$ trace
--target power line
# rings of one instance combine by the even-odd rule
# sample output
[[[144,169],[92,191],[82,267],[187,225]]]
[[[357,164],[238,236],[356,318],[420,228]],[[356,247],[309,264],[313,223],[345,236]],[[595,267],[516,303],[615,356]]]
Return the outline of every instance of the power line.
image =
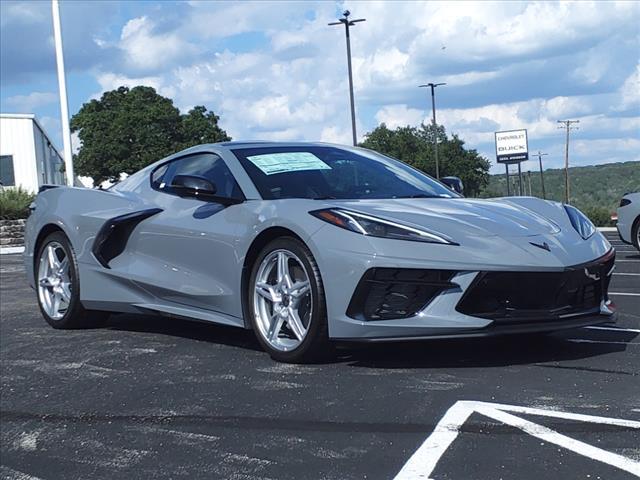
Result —
[[[565,203],[570,204],[570,185],[568,167],[569,169],[569,134],[571,130],[575,130],[579,127],[572,127],[572,125],[581,122],[578,120],[558,120],[557,123],[564,124],[557,128],[562,128],[566,129],[565,161]]]
[[[342,24],[345,26],[346,42],[347,51],[348,73],[351,114],[352,127],[353,145],[356,147],[357,143],[356,124],[353,86],[351,57],[350,36],[350,27],[354,26],[357,23],[366,21],[366,19],[362,19],[348,20],[351,13],[348,9],[343,12],[343,18],[339,18],[337,22],[328,23],[329,26],[341,25]]]

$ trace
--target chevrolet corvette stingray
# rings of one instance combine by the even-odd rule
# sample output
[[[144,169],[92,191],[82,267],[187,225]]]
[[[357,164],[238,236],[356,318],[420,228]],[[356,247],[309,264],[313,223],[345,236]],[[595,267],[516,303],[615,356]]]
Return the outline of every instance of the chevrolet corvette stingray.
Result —
[[[615,310],[607,295],[616,252],[583,213],[572,206],[531,197],[466,199],[440,182],[399,161],[366,149],[319,143],[226,142],[192,147],[148,166],[106,190],[44,186],[32,205],[26,228],[25,264],[44,319],[54,328],[79,328],[96,324],[113,312],[144,313],[214,322],[253,330],[264,349],[277,361],[308,362],[327,351],[331,341],[391,341],[413,339],[467,337],[552,331],[614,321]]]

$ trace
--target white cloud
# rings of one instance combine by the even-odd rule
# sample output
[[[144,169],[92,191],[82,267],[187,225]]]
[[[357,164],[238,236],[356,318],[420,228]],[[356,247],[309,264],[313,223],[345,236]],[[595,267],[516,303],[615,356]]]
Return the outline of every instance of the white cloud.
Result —
[[[379,110],[376,114],[375,117],[378,123],[385,123],[389,129],[394,129],[398,127],[403,127],[408,125],[413,126],[419,125],[425,121],[425,112],[421,110],[408,108],[406,105],[388,105]]]
[[[124,51],[127,63],[133,68],[143,70],[151,70],[161,68],[172,64],[181,57],[190,55],[196,52],[196,47],[190,44],[176,32],[172,32],[160,34],[154,31],[155,23],[145,15],[128,21],[123,28],[118,46]]]
[[[356,17],[366,17],[351,32],[359,139],[381,121],[392,127],[417,124],[430,118],[429,93],[416,87],[431,80],[448,83],[438,94],[438,119],[450,132],[459,133],[469,146],[493,156],[493,131],[527,127],[532,148],[542,145],[560,156],[563,135],[555,121],[568,117],[582,119],[577,137],[584,141],[601,138],[638,138],[638,115],[628,111],[638,106],[640,71],[638,60],[640,2],[411,2],[347,1],[339,5],[333,2],[262,2],[192,2],[176,25],[164,22],[153,8],[123,24],[116,40],[99,39],[103,49],[115,48],[125,55],[121,61],[93,69],[101,90],[143,84],[155,87],[161,95],[169,96],[182,111],[203,104],[221,116],[221,124],[234,138],[299,139],[350,143],[351,135],[343,28],[326,26],[335,19],[337,7],[350,9]],[[585,150],[580,158],[597,163],[602,155]],[[622,141],[620,149],[631,148],[631,143]]]
[[[26,95],[17,95],[9,97],[5,100],[5,103],[8,108],[12,108],[16,113],[32,113],[44,106],[48,105],[57,101],[58,97],[55,93],[49,92],[33,92]]]
[[[150,76],[133,78],[109,72],[100,72],[96,74],[96,79],[100,86],[103,92],[116,89],[121,86],[132,88],[139,85],[149,86],[154,88],[160,94],[171,98],[176,94],[176,90],[172,85],[166,85],[164,76]],[[101,93],[96,93],[90,98],[100,98]]]
[[[640,64],[638,64],[635,70],[625,81],[620,89],[621,98],[621,102],[620,106],[624,108],[629,108],[635,106],[640,106]]]

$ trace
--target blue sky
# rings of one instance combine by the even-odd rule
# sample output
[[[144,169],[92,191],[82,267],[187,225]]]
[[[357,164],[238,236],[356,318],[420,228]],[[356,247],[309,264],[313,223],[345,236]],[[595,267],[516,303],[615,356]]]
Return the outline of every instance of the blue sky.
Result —
[[[234,139],[319,140],[349,143],[351,137],[343,30],[326,26],[345,8],[368,20],[354,27],[352,39],[358,132],[360,138],[382,121],[391,127],[418,124],[431,114],[427,91],[416,86],[432,81],[448,83],[437,91],[438,119],[450,133],[456,133],[494,163],[493,131],[528,128],[530,149],[547,151],[546,166],[559,167],[563,162],[564,136],[555,121],[568,118],[580,120],[580,129],[572,133],[571,164],[584,165],[640,159],[640,2],[329,2],[163,2],[60,1],[71,115],[85,102],[121,85],[151,85],[185,111],[195,105],[204,105],[221,116],[221,124]],[[0,7],[0,111],[36,114],[59,147],[61,141],[50,2],[1,2]],[[523,169],[536,168],[531,161]],[[491,171],[502,172],[495,164]]]

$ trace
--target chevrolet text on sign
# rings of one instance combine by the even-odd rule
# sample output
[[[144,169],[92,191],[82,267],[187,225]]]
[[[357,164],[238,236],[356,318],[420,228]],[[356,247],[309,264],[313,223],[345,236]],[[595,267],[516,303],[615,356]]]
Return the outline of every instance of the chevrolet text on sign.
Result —
[[[527,132],[526,128],[521,130],[518,130],[495,132],[496,150],[497,161],[500,163],[504,163],[519,162],[528,160],[528,147]]]

